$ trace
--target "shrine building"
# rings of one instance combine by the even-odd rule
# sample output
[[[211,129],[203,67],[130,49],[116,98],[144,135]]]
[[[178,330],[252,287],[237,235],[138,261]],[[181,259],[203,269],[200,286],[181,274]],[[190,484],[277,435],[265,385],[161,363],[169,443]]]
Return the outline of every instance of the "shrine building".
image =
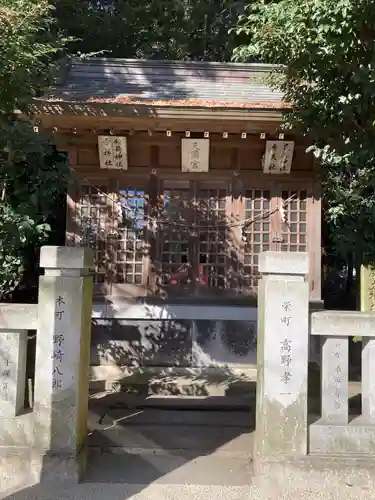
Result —
[[[168,368],[170,374],[183,369],[232,368],[246,371],[256,363],[256,336],[258,261],[260,252],[267,250],[308,252],[310,300],[313,307],[321,301],[321,185],[319,171],[312,155],[306,153],[307,139],[281,129],[282,113],[286,107],[281,94],[270,89],[265,80],[272,66],[256,64],[89,59],[70,62],[56,86],[46,95],[34,102],[34,117],[41,133],[54,137],[57,148],[67,153],[74,180],[67,196],[66,244],[90,246],[95,252],[94,298],[91,363],[93,380],[115,381],[141,367],[148,367],[153,374]]]

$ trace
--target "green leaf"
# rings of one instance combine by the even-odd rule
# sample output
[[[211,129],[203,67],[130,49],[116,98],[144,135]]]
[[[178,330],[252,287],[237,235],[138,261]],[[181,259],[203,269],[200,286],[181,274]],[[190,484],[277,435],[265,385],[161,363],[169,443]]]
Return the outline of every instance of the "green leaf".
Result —
[[[336,252],[342,255],[353,253],[358,257],[365,252],[375,256],[375,133],[375,31],[375,2],[350,0],[276,0],[252,2],[243,17],[238,20],[237,28],[244,38],[244,42],[236,48],[233,55],[236,60],[248,61],[256,54],[259,61],[281,65],[283,77],[275,70],[268,80],[273,87],[283,93],[285,101],[293,105],[293,110],[284,115],[284,125],[309,138],[312,144],[306,150],[318,159],[322,167],[324,195],[325,218],[328,224],[329,237]]]

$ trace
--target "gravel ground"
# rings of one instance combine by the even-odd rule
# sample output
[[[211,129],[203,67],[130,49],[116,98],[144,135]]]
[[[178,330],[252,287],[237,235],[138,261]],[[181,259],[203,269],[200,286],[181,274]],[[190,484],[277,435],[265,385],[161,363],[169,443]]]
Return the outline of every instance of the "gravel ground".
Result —
[[[294,489],[288,492],[282,492],[276,489],[272,491],[266,491],[258,488],[254,485],[232,486],[202,485],[189,485],[155,484],[147,486],[143,485],[109,484],[99,483],[95,484],[83,484],[66,489],[61,489],[51,486],[39,486],[27,489],[15,494],[0,497],[9,500],[142,500],[222,500],[293,500],[343,500],[370,500],[375,497],[375,491],[360,488],[344,486],[340,488],[314,488]]]

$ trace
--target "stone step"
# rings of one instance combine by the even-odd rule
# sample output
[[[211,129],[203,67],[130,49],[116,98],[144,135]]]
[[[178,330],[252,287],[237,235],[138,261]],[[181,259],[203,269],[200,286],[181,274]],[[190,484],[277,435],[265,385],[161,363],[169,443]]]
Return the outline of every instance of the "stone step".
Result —
[[[99,392],[91,395],[90,402],[90,408],[121,408],[144,409],[150,408],[159,409],[198,410],[215,410],[219,409],[223,411],[231,412],[235,410],[244,410],[248,412],[251,408],[255,409],[255,394],[251,394],[239,396],[142,396],[117,392]]]
[[[100,379],[93,379],[90,383],[90,392],[97,392],[103,391],[120,392],[138,395],[161,395],[166,396],[170,395],[197,396],[220,396],[245,394],[255,391],[256,372],[252,369],[246,368],[236,368],[230,369],[220,368],[200,369],[148,367],[133,371],[125,367],[112,367],[110,371],[104,367],[96,367],[94,373]]]
[[[250,411],[242,411],[234,410],[230,412],[217,410],[213,411],[196,410],[194,409],[190,410],[162,409],[148,408],[144,410],[137,410],[126,408],[92,407],[90,404],[90,419],[91,425],[95,428],[103,428],[109,425],[118,424],[125,426],[155,426],[162,427],[189,426],[194,427],[198,426],[203,427],[228,427],[251,428],[254,423],[254,412]]]
[[[198,411],[153,410],[106,409],[105,413],[100,414],[97,409],[91,409],[88,422],[89,430],[89,446],[105,452],[116,453],[145,454],[165,455],[183,452],[191,457],[200,454],[219,454],[229,456],[250,456],[253,445],[254,417],[250,412]]]

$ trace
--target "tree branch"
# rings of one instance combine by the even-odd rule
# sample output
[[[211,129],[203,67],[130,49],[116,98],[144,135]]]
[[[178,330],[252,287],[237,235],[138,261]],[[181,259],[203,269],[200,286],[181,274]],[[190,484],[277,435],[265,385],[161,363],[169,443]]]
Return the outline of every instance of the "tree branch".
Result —
[[[352,119],[352,123],[362,132],[366,134],[370,131],[367,130],[358,123],[357,119]]]

